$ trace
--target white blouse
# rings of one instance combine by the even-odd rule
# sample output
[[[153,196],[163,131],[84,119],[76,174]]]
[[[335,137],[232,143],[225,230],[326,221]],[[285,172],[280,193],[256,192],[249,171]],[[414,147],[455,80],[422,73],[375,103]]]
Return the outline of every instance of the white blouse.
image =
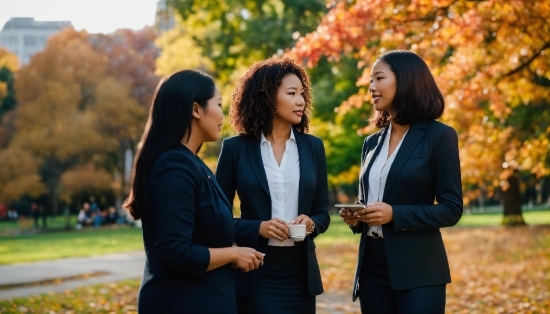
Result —
[[[290,138],[286,141],[285,148],[280,165],[276,161],[271,144],[262,133],[260,143],[261,155],[268,183],[269,190],[271,198],[272,218],[278,218],[288,222],[294,220],[298,215],[298,202],[300,171],[298,148],[292,128],[291,127]],[[282,242],[273,239],[269,239],[268,245],[275,246],[294,246],[294,241],[289,239]]]
[[[389,145],[392,129],[392,125],[390,122],[389,128],[385,137],[381,150],[373,163],[368,177],[369,183],[367,205],[382,201],[386,182],[389,171],[397,153],[408,131],[408,129],[405,134],[391,155],[388,157]],[[376,226],[369,225],[367,234],[371,236],[376,233],[381,237],[383,237],[382,229],[380,225],[374,225]]]

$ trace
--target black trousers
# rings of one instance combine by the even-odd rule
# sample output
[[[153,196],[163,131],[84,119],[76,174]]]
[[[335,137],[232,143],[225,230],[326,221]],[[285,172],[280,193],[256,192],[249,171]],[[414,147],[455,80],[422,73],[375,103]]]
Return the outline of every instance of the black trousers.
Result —
[[[384,241],[382,238],[374,239],[368,236],[359,281],[359,296],[362,313],[403,313],[436,314],[445,312],[446,292],[446,285],[429,286],[406,290],[396,290],[391,287],[388,270]]]
[[[268,246],[264,262],[264,267],[261,280],[260,285],[255,297],[237,297],[237,312],[240,314],[308,314],[316,312],[316,297],[309,295],[307,282],[307,259],[304,242],[302,242],[293,247],[280,247]]]

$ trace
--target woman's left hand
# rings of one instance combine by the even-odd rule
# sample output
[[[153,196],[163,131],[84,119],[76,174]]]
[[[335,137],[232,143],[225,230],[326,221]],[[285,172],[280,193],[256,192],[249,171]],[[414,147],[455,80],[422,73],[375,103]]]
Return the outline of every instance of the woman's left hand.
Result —
[[[306,215],[302,214],[295,219],[288,223],[291,224],[305,224],[306,226],[306,235],[307,235],[313,232],[314,224],[314,223],[311,218]]]
[[[372,204],[368,204],[366,208],[356,212],[354,214],[359,220],[369,225],[381,225],[386,224],[393,220],[393,211],[392,207],[388,204],[383,202],[377,202]]]

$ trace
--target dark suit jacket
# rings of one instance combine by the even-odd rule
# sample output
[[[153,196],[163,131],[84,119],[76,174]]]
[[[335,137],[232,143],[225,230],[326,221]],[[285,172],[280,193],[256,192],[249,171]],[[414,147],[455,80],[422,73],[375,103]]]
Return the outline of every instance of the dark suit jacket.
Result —
[[[260,141],[241,136],[237,136],[224,140],[216,172],[219,184],[229,200],[232,202],[237,191],[241,204],[241,217],[235,219],[235,241],[240,246],[251,247],[265,253],[267,248],[268,239],[261,237],[258,232],[261,222],[272,219],[271,199],[266,175],[261,156]],[[306,243],[303,247],[307,250],[308,262],[307,268],[309,292],[312,296],[321,294],[323,290],[319,268],[315,253],[314,238],[327,230],[330,220],[328,212],[328,193],[326,161],[323,143],[319,138],[294,131],[298,149],[300,165],[299,200],[298,215],[305,214],[313,220],[316,226],[314,232],[306,238]],[[246,273],[235,272],[235,280],[237,296],[253,296],[258,289],[262,270],[261,266],[260,269]]]
[[[443,242],[439,228],[455,225],[461,217],[463,211],[461,177],[457,135],[451,127],[436,121],[412,123],[392,164],[388,174],[382,201],[392,206],[393,212],[393,221],[382,226],[391,286],[397,290],[402,290],[434,285],[442,285],[451,282],[449,267]],[[388,127],[366,138],[363,147],[359,191],[359,203],[365,203],[368,192],[368,177],[372,163],[379,153],[388,129]],[[359,274],[364,256],[367,226],[361,223],[351,230],[357,233],[362,232],[353,295],[353,300],[357,298],[359,286]]]
[[[182,144],[175,148],[165,152],[157,158],[149,172],[146,183],[146,208],[142,216],[143,235],[146,257],[146,263],[138,300],[139,313],[235,313],[236,309],[232,264],[228,264],[211,271],[206,271],[210,261],[209,248],[231,247],[233,242],[234,228],[230,204],[217,183],[213,174],[203,162]]]

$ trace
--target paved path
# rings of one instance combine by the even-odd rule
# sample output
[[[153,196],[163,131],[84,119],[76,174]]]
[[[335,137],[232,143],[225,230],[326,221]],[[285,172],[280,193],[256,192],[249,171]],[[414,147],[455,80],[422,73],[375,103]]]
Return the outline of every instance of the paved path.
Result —
[[[68,289],[107,282],[114,282],[129,279],[138,279],[142,276],[145,258],[144,251],[119,253],[88,257],[63,259],[3,266],[0,266],[0,286],[15,285],[21,285],[10,289],[0,288],[0,300],[22,297],[52,292],[62,292]],[[317,297],[317,314],[332,314],[359,313],[359,302],[352,303],[349,291],[329,291]],[[102,274],[84,278],[83,274],[98,273]],[[31,285],[40,281],[48,283],[41,285]],[[54,281],[60,278],[67,278],[66,280]]]
[[[120,253],[97,256],[77,258],[71,258],[48,261],[19,264],[14,265],[0,266],[0,286],[13,285],[66,278],[81,276],[85,274],[96,273],[106,273],[105,275],[91,276],[88,278],[65,280],[57,283],[53,282],[48,284],[33,286],[29,285],[10,289],[0,289],[0,300],[52,292],[60,292],[78,287],[83,286],[106,282],[113,282],[128,279],[133,279],[142,278],[145,256],[143,251],[134,252]]]

